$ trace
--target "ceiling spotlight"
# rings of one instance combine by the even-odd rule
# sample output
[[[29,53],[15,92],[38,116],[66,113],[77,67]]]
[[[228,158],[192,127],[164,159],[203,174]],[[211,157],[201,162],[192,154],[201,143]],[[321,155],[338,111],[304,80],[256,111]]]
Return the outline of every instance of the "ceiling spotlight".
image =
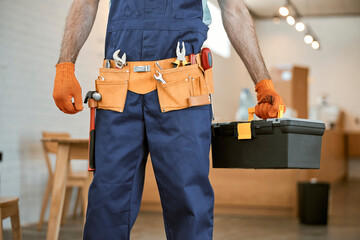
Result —
[[[306,44],[311,44],[313,41],[313,37],[311,35],[307,34],[306,36],[305,34],[304,40]]]
[[[289,10],[287,6],[282,6],[284,7],[280,7],[279,10],[280,15],[285,17],[286,16],[289,14]]]
[[[305,29],[305,24],[303,22],[299,21],[298,21],[295,26],[296,30],[300,32],[304,31]]]
[[[314,40],[316,41],[313,41],[311,45],[313,49],[319,49],[320,45],[318,41]]]
[[[290,25],[294,25],[295,23],[295,18],[292,16],[288,15],[286,18],[287,23]]]

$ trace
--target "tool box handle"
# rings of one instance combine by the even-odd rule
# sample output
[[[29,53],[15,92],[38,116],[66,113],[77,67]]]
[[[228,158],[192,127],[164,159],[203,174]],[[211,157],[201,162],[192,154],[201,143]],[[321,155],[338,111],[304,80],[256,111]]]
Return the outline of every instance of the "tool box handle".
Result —
[[[254,120],[255,108],[256,107],[251,107],[253,108],[248,108],[248,121],[250,121]],[[277,114],[277,118],[283,118],[284,109],[284,105],[280,105],[279,108],[279,110]]]

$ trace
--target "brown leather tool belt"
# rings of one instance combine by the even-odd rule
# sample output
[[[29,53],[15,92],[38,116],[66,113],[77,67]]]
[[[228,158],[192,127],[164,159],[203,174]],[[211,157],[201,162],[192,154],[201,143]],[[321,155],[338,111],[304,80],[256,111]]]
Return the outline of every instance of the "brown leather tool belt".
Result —
[[[210,104],[211,102],[210,94],[214,93],[212,68],[208,68],[205,72],[202,66],[200,53],[196,55],[196,63],[191,65],[181,66],[174,68],[172,63],[177,59],[172,58],[155,61],[130,61],[121,69],[117,68],[113,60],[110,61],[110,68],[105,68],[106,60],[103,64],[103,68],[99,68],[99,77],[95,81],[96,91],[100,93],[102,97],[97,106],[99,109],[103,109],[123,112],[125,104],[127,92],[129,90],[139,94],[145,94],[157,89],[158,93],[159,101],[162,112],[187,108],[189,107]],[[163,82],[155,79],[154,74],[159,75],[161,74]],[[186,56],[186,60],[189,61],[189,56]]]

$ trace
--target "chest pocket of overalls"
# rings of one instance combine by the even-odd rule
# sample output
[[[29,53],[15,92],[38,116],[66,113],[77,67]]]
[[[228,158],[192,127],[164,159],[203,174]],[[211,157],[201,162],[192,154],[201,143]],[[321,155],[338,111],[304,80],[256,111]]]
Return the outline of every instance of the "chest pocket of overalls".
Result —
[[[161,17],[166,15],[166,8],[168,4],[168,2],[171,2],[171,0],[143,0],[144,4],[144,13],[146,17],[152,16],[155,17]]]
[[[138,17],[142,16],[142,10],[141,5],[143,4],[140,4],[141,1],[138,2],[137,0],[122,0],[124,5],[123,4],[124,13],[123,13],[125,17]]]
[[[172,0],[172,15],[173,17],[181,19],[185,19],[202,18],[202,0]]]
[[[158,17],[165,16],[166,12],[166,9],[168,5],[172,0],[123,0],[124,2],[124,15],[127,17]]]

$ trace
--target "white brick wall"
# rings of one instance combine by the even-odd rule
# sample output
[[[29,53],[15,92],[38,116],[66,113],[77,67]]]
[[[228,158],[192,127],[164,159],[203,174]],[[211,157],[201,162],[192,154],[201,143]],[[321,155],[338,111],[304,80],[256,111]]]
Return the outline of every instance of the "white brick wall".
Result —
[[[1,98],[0,109],[0,149],[3,153],[3,160],[0,164],[0,196],[16,196],[20,198],[20,211],[22,224],[27,224],[38,220],[43,195],[47,181],[47,171],[40,145],[41,131],[69,131],[73,137],[82,138],[88,138],[89,112],[86,107],[82,113],[74,115],[67,115],[58,110],[52,98],[53,81],[55,74],[55,65],[57,61],[66,17],[72,0],[0,0],[0,94]],[[92,32],[79,57],[76,67],[76,75],[82,87],[83,95],[94,87],[93,81],[97,76],[97,69],[102,61],[103,57],[105,32],[108,9],[108,1],[101,1],[95,25]],[[86,162],[84,166],[81,162],[77,167],[86,167]],[[9,221],[5,221],[5,227],[9,227]]]

